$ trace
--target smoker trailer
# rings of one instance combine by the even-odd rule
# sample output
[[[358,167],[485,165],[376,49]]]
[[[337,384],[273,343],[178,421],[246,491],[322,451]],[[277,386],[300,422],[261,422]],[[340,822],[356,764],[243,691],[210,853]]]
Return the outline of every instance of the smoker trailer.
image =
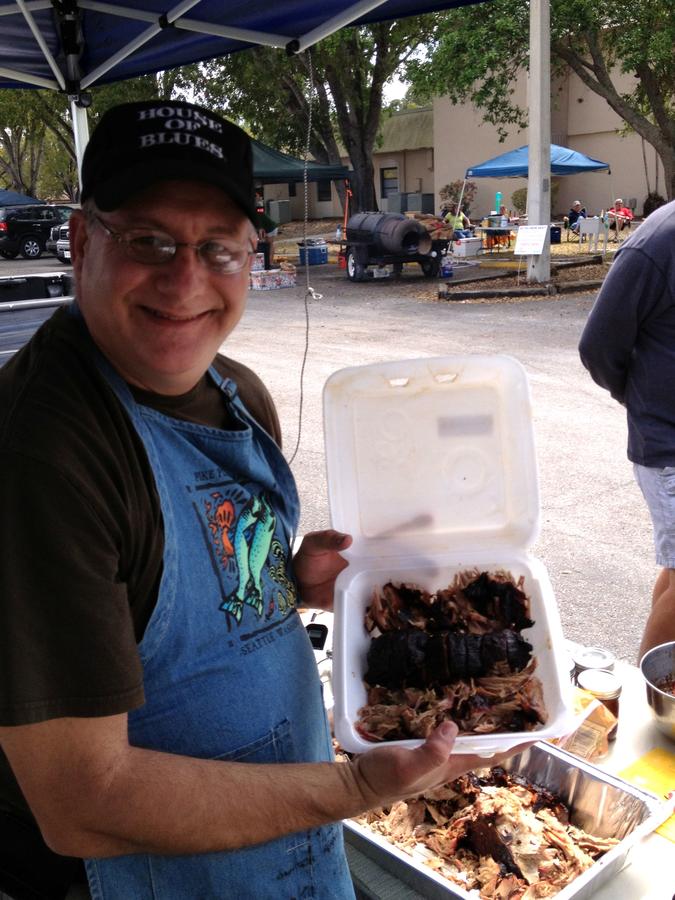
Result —
[[[351,281],[362,281],[370,277],[399,276],[405,262],[418,262],[426,277],[436,277],[440,274],[441,258],[448,250],[449,239],[433,239],[419,221],[396,213],[384,213],[366,212],[352,215],[347,222],[345,238],[340,253],[340,261]]]

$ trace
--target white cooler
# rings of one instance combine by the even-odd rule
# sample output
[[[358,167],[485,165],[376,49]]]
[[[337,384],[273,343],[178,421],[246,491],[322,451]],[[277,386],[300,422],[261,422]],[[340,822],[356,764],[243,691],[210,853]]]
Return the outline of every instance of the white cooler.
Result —
[[[473,257],[477,256],[482,246],[482,239],[478,237],[471,237],[469,238],[463,238],[453,241],[452,250],[453,257]]]
[[[335,735],[345,751],[361,753],[378,745],[363,738],[355,728],[359,709],[367,700],[363,678],[370,639],[363,621],[373,593],[389,581],[413,583],[432,592],[450,585],[457,572],[475,569],[492,572],[503,569],[524,580],[524,589],[531,600],[533,627],[522,632],[538,661],[536,673],[541,680],[548,721],[532,732],[502,732],[458,736],[455,752],[488,755],[521,743],[566,734],[571,722],[571,688],[558,610],[545,566],[527,552],[538,536],[539,496],[529,391],[525,372],[516,360],[503,356],[472,355],[399,361],[343,369],[331,375],[324,388],[324,417],[329,503],[333,528],[352,534],[355,542],[346,554],[351,564],[338,577],[335,602],[333,683]],[[391,742],[414,748],[420,740]]]

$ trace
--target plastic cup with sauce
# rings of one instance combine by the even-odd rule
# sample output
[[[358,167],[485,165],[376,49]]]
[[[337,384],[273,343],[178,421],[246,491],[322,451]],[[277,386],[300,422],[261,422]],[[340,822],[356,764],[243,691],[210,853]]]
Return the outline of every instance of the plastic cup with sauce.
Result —
[[[617,722],[612,728],[607,736],[608,741],[613,741],[616,737],[618,725],[619,709],[619,700],[622,688],[620,680],[613,672],[599,669],[587,669],[577,674],[577,684],[581,689],[586,691],[602,702],[616,718]]]

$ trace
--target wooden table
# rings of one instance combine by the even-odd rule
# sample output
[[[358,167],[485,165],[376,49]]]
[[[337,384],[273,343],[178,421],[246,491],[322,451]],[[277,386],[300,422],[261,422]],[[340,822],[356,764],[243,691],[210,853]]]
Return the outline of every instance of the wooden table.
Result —
[[[510,225],[508,226],[475,226],[475,232],[481,236],[483,240],[483,249],[492,252],[496,250],[498,252],[502,250],[503,245],[499,239],[501,237],[507,237],[507,248],[510,248],[511,242],[511,234],[519,226]]]

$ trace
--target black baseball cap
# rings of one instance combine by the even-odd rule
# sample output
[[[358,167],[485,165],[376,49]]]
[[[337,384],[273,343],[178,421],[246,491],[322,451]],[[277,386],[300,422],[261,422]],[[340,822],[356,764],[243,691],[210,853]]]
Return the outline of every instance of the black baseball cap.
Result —
[[[157,181],[170,179],[203,181],[219,187],[234,200],[252,222],[256,222],[251,141],[242,129],[201,106],[177,100],[152,100],[122,104],[111,108],[103,114],[88,143],[83,156],[81,202],[92,197],[101,211],[114,211],[133,195]]]

